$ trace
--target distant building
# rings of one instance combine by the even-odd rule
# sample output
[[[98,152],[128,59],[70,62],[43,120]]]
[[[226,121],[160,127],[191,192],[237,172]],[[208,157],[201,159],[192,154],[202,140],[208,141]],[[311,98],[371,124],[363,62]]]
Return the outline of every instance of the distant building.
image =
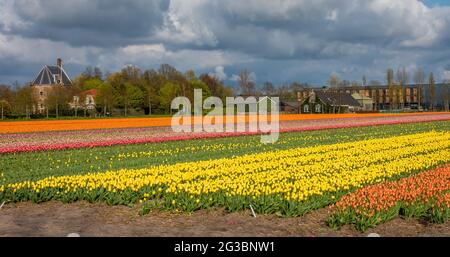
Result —
[[[62,59],[58,58],[55,66],[45,65],[38,74],[31,84],[34,93],[37,101],[37,106],[34,107],[34,113],[44,113],[46,109],[45,103],[48,96],[50,92],[54,87],[59,86],[63,87],[66,86],[71,86],[72,82],[66,72],[62,66]]]
[[[296,114],[300,113],[300,102],[296,101],[280,101],[280,112],[283,113],[287,113]]]
[[[403,87],[397,86],[390,90],[387,85],[367,86],[349,86],[333,88],[305,88],[297,92],[297,97],[301,102],[310,95],[312,91],[321,90],[325,89],[331,91],[347,93],[352,94],[357,93],[362,96],[372,98],[374,110],[402,110],[406,109],[417,110],[429,110],[432,101],[435,110],[440,110],[445,109],[444,106],[443,96],[448,93],[443,91],[444,85],[436,82],[435,87],[434,99],[431,99],[430,88],[428,84],[419,85],[413,84],[404,85]]]
[[[316,113],[314,114],[323,113],[345,113],[358,111],[362,108],[359,103],[349,93],[343,92],[337,92],[329,90],[323,89],[315,89],[310,91],[308,95],[301,100],[300,109],[301,113]]]
[[[96,89],[93,89],[89,90],[83,91],[78,94],[79,95],[74,96],[72,101],[69,106],[73,109],[86,110],[95,110],[96,105],[95,102],[95,98],[97,94],[97,90]]]
[[[367,96],[364,96],[356,92],[351,95],[355,100],[357,100],[361,107],[361,110],[364,111],[373,111],[374,109],[375,108],[373,99]]]

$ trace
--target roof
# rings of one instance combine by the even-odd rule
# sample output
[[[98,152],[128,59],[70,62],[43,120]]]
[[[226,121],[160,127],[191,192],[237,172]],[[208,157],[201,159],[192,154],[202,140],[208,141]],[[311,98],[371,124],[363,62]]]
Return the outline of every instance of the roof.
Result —
[[[354,93],[351,95],[354,99],[358,100],[367,101],[373,101],[373,99],[369,97],[362,95],[358,93]]]
[[[96,96],[97,92],[97,89],[89,89],[91,90],[86,90],[81,92],[80,95],[89,95]]]
[[[300,102],[296,101],[280,101],[280,105],[283,106],[288,106],[292,107],[297,108],[300,106]]]
[[[339,93],[334,91],[329,91],[317,90],[319,91],[314,91],[314,92],[319,99],[326,104],[331,105],[352,106],[360,106],[359,102],[352,97],[350,93],[342,92]]]
[[[35,79],[33,80],[32,85],[51,85],[56,84],[55,77],[53,76],[57,75],[62,74],[62,81],[64,85],[71,85],[72,83],[70,79],[64,69],[58,66],[51,66],[45,65],[41,70]]]
[[[262,97],[259,97],[258,103],[264,100],[269,100],[273,103],[275,103],[275,101],[271,98],[273,97],[265,96],[264,97],[260,98]]]

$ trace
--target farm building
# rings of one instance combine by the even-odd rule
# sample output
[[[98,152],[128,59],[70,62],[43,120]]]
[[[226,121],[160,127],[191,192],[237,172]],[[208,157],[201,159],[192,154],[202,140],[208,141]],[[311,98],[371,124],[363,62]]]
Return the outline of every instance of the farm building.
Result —
[[[351,95],[354,99],[358,101],[361,107],[362,111],[373,111],[374,109],[375,108],[373,99],[367,96],[365,96],[355,92]]]
[[[300,109],[301,113],[343,113],[354,112],[361,109],[360,104],[348,93],[323,90],[312,90],[310,94],[301,102]]]

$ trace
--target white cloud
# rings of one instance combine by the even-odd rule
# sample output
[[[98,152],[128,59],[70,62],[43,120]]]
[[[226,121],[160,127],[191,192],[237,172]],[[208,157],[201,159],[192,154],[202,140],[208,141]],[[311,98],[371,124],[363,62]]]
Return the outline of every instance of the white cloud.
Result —
[[[442,74],[442,79],[445,80],[450,81],[450,70],[444,70]]]
[[[175,50],[169,50],[162,44],[147,44],[143,45],[132,45],[120,48],[119,48],[113,52],[103,52],[98,56],[100,66],[107,67],[111,69],[119,69],[125,65],[132,63],[142,67],[153,67],[158,66],[163,63],[168,63],[181,70],[196,69],[209,69],[234,63],[236,56],[235,54],[216,50],[191,50],[187,49]]]
[[[201,6],[206,2],[201,0],[188,1],[182,0],[172,0],[170,3],[169,9],[165,16],[164,24],[155,34],[153,38],[177,44],[193,44],[197,46],[211,46],[213,47],[217,45],[217,39],[214,33],[201,18],[196,16],[201,14],[197,13],[196,8],[201,9]]]
[[[214,72],[209,73],[209,75],[215,77],[220,80],[222,80],[222,81],[227,79],[227,75],[224,70],[224,67],[222,66],[217,66],[216,68],[215,66]]]
[[[89,65],[89,55],[100,53],[101,49],[93,47],[74,47],[62,42],[56,42],[44,39],[30,39],[17,36],[8,36],[0,34],[0,58],[5,59],[12,59],[19,62],[38,63],[45,64],[50,63],[54,63],[57,57],[63,58],[66,63],[85,65]]]
[[[256,73],[254,72],[250,72],[249,76],[249,80],[255,82],[256,82],[257,78]],[[230,79],[232,81],[236,81],[236,82],[240,80],[240,79],[239,75],[235,74],[233,74]]]
[[[325,18],[326,20],[335,21],[337,20],[338,12],[337,10],[332,10],[328,12]]]

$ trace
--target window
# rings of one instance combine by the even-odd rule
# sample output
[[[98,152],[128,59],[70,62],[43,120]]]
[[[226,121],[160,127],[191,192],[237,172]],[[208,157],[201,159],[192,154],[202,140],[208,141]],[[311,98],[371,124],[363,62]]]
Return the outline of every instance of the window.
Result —
[[[316,113],[320,113],[321,111],[321,105],[320,104],[316,104],[315,107],[315,111]]]
[[[304,113],[308,113],[309,111],[309,105],[307,104],[305,105],[304,105],[303,109],[304,107]]]

